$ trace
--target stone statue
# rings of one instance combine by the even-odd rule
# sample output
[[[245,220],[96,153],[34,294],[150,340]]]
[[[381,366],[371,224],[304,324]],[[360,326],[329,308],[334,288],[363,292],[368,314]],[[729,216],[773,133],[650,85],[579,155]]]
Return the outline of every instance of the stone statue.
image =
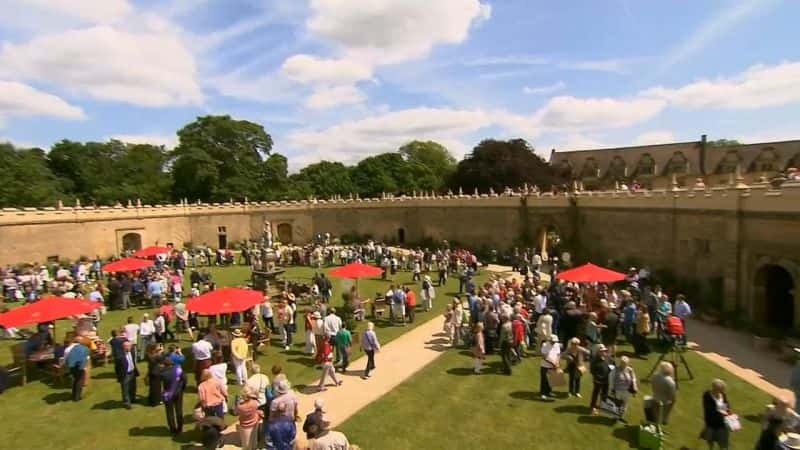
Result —
[[[270,222],[265,220],[264,222],[263,229],[263,236],[266,246],[271,247],[273,242],[273,238],[271,224]]]

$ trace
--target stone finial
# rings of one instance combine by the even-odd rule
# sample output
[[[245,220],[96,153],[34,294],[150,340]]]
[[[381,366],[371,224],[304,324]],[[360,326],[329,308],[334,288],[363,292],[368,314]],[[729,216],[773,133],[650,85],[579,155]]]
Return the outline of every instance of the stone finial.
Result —
[[[136,201],[136,206],[137,208],[141,208],[142,207],[142,203],[140,198],[137,198]]]
[[[235,203],[234,202],[232,198],[229,198],[229,203],[231,204]]]
[[[489,190],[489,194],[490,196],[494,196],[495,195],[495,191],[494,191],[493,187],[490,187]]]
[[[247,204],[249,203],[249,200],[247,196],[245,196],[244,199],[244,203]]]
[[[747,189],[750,187],[744,182],[745,180],[741,171],[741,165],[737,164],[735,171],[736,175],[735,182],[735,187],[738,189]]]
[[[81,207],[81,203],[79,198],[76,198],[75,202],[75,206],[76,208],[80,208]]]
[[[354,194],[351,192],[350,191],[348,198],[349,200],[353,200],[354,198]]]
[[[461,187],[460,186],[458,192],[459,194],[457,195],[462,196],[463,196],[463,188]]]
[[[447,197],[448,195],[449,197],[453,195],[453,191],[450,189],[448,189],[447,193]]]
[[[577,180],[574,179],[573,181],[573,185],[572,187],[574,192],[577,192],[578,190],[578,184]]]
[[[357,191],[355,194],[355,198],[356,200],[360,200],[360,195]]]
[[[578,190],[582,192],[584,191],[584,185],[582,180],[580,180],[578,186]]]
[[[615,182],[614,189],[615,191],[619,191],[620,189],[620,185],[618,180],[616,181]]]
[[[479,192],[477,187],[475,188],[474,189],[474,197],[478,197],[479,196]]]
[[[132,202],[129,198],[127,202],[127,207],[130,208],[133,206],[132,203]]]
[[[412,196],[413,198],[417,198],[417,191],[415,190],[412,191]]]
[[[674,173],[672,173],[671,183],[670,183],[672,192],[673,191],[677,191],[679,188],[678,182],[677,179],[677,175]]]

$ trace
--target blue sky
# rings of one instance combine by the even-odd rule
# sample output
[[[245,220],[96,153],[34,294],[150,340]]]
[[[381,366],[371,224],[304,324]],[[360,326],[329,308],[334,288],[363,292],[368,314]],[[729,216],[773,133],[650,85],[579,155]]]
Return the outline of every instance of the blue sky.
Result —
[[[288,156],[293,170],[320,159],[354,162],[367,155],[392,150],[414,138],[439,140],[460,157],[484,137],[526,137],[543,156],[553,148],[564,150],[699,139],[704,132],[711,138],[733,138],[748,142],[800,138],[800,32],[797,25],[800,2],[775,0],[664,2],[624,0],[559,2],[519,0],[0,0],[0,139],[45,148],[60,139],[146,141],[173,146],[177,129],[200,114],[225,114],[262,123],[275,140],[275,150]]]

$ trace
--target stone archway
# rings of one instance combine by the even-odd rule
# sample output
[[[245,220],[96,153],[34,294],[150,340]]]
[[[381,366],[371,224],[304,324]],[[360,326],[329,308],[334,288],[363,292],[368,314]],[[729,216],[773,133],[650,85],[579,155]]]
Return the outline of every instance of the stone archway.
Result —
[[[123,251],[136,251],[142,249],[142,239],[140,233],[130,232],[122,235],[122,247]]]
[[[754,319],[758,322],[782,331],[797,329],[800,324],[797,319],[799,311],[795,301],[795,281],[790,271],[780,264],[767,263],[763,265],[756,271],[753,286],[753,297]]]
[[[536,235],[536,245],[539,253],[545,261],[554,256],[559,257],[557,253],[562,242],[562,236],[558,227],[552,224],[548,224],[540,227]]]
[[[288,223],[282,223],[277,226],[277,230],[278,240],[283,244],[288,244],[292,243],[293,239],[293,232],[292,225]]]

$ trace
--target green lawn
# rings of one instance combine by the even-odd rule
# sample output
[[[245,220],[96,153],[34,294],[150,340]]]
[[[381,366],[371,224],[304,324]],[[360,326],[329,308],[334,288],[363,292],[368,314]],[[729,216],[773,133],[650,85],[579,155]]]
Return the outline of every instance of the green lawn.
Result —
[[[91,382],[84,392],[84,399],[77,403],[69,401],[68,382],[61,386],[53,386],[50,381],[33,376],[28,385],[22,387],[15,384],[0,397],[4,407],[0,409],[0,423],[4,424],[3,443],[0,448],[28,448],[47,447],[67,449],[161,449],[178,448],[197,437],[192,431],[171,439],[166,427],[163,409],[137,405],[130,411],[121,408],[119,387],[114,378],[113,363],[105,367],[93,367]],[[319,375],[312,360],[302,353],[304,343],[302,325],[300,321],[293,349],[286,352],[275,343],[256,359],[266,372],[273,364],[280,364],[291,381],[300,389]],[[419,311],[414,324],[406,327],[391,327],[383,319],[375,324],[379,338],[384,344],[440,313]],[[235,266],[227,268],[212,268],[211,273],[219,286],[242,285],[250,278],[248,268]],[[101,336],[108,337],[112,328],[123,324],[127,316],[132,315],[138,320],[147,309],[133,309],[126,311],[111,311],[101,321],[99,329]],[[370,279],[360,281],[360,290],[364,295],[385,292],[391,282]],[[437,311],[443,311],[444,300],[458,288],[458,281],[451,279],[447,286],[437,289]],[[314,271],[308,268],[294,267],[287,270],[284,278],[310,281]],[[190,385],[186,395],[184,412],[189,415],[196,399],[193,376],[190,376]],[[0,341],[0,364],[11,363],[11,341]],[[341,280],[333,279],[334,290],[333,305],[341,304]],[[411,283],[411,273],[401,271],[395,282]],[[57,328],[60,338],[70,327],[69,321],[59,321]],[[180,343],[188,356],[190,343],[186,335]],[[146,395],[143,375],[139,384],[139,395]],[[352,359],[361,357],[361,349],[354,346]],[[188,362],[184,367],[191,369]],[[359,331],[364,328],[361,322]]]
[[[485,449],[596,449],[600,450],[636,448],[636,427],[643,418],[641,397],[651,392],[649,383],[641,383],[640,393],[631,403],[627,415],[630,425],[616,424],[609,418],[589,416],[590,377],[585,377],[582,387],[583,399],[561,397],[550,403],[538,400],[539,358],[529,358],[515,368],[512,377],[499,373],[500,363],[498,356],[488,356],[489,368],[481,375],[472,375],[470,355],[464,350],[447,350],[444,355],[377,401],[371,404],[337,428],[348,436],[349,440],[367,449],[415,450],[419,449],[458,450]],[[731,449],[751,449],[759,434],[758,416],[770,399],[767,395],[692,352],[686,356],[695,377],[691,382],[681,370],[679,397],[668,425],[667,449],[706,449],[705,443],[697,437],[703,425],[701,395],[713,378],[719,377],[727,381],[730,401],[742,420],[743,430],[731,435]],[[634,360],[633,364],[640,379],[648,373],[659,355],[653,355],[647,360]]]

